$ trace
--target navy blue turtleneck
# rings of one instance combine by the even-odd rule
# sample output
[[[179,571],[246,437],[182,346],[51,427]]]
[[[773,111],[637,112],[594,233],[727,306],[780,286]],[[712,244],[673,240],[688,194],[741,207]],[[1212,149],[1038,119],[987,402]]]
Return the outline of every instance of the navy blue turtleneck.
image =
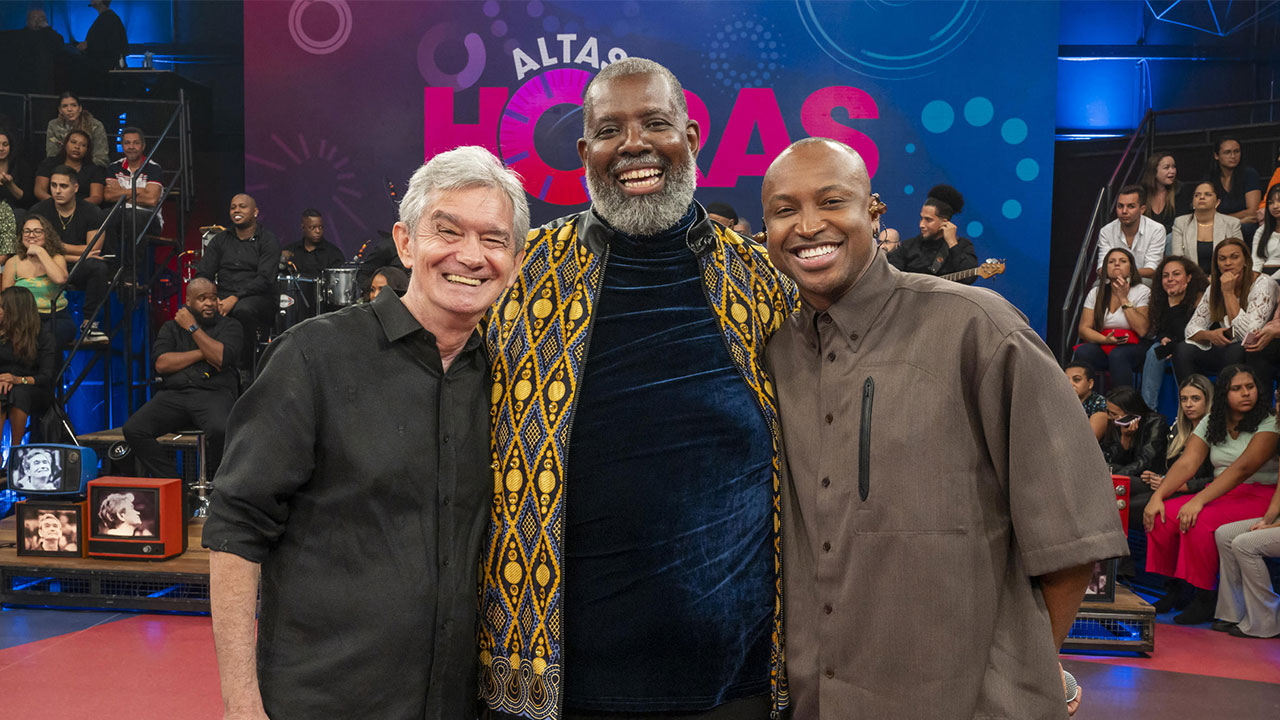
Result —
[[[703,290],[699,263],[685,242],[696,207],[674,228],[654,238],[613,234],[581,390],[571,432],[567,477],[564,613],[564,705],[571,710],[638,712],[709,709],[730,700],[767,694],[774,595],[771,534],[772,440],[758,403],[731,360]]]

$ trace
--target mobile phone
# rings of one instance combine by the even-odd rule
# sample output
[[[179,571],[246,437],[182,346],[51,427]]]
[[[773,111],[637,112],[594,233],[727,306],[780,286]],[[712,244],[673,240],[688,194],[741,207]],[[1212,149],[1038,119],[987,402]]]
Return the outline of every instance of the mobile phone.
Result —
[[[1257,341],[1258,335],[1256,331],[1249,331],[1246,335],[1242,342],[1243,345],[1248,346],[1253,344]]]
[[[1130,426],[1140,420],[1140,416],[1136,414],[1129,414],[1115,420],[1114,422],[1117,426],[1126,427]]]

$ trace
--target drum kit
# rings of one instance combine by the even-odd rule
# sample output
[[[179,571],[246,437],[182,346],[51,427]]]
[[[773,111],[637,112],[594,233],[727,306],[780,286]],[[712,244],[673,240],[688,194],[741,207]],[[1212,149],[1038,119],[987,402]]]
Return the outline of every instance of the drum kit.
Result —
[[[354,304],[358,301],[359,289],[356,279],[357,266],[351,264],[327,269],[318,278],[295,274],[280,274],[277,278],[277,289],[279,293],[279,309],[276,318],[274,335],[278,335],[306,319]]]

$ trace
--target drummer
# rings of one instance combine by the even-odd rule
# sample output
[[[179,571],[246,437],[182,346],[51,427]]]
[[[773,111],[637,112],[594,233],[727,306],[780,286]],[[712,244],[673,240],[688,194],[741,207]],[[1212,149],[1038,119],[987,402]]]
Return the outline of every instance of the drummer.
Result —
[[[211,280],[217,285],[219,314],[235,318],[243,326],[244,338],[240,366],[242,373],[253,367],[253,358],[259,329],[270,329],[279,306],[276,278],[281,254],[279,243],[273,233],[259,225],[256,201],[248,194],[237,194],[232,200],[229,214],[233,227],[218,234],[208,243],[197,269],[197,276]]]
[[[285,266],[284,270],[289,273],[312,278],[318,278],[323,270],[342,265],[344,258],[341,251],[324,237],[324,223],[320,211],[310,208],[303,211],[301,221],[302,239],[284,248],[281,254]]]

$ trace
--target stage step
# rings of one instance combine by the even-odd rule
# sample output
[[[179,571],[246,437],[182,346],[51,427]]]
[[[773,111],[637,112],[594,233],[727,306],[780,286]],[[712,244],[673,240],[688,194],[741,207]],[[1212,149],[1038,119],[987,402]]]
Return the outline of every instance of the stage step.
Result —
[[[1155,612],[1151,605],[1123,585],[1117,585],[1114,602],[1086,602],[1082,604],[1063,647],[1064,650],[1105,650],[1150,653],[1155,649]]]

